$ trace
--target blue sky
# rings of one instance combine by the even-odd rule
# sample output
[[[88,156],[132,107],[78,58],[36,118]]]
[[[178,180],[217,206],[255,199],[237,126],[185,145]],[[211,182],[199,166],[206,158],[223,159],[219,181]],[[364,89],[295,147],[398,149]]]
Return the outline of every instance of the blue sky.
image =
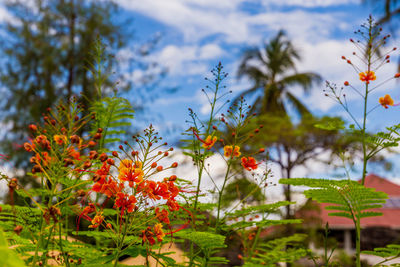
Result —
[[[298,70],[303,72],[308,71],[319,73],[324,79],[341,85],[346,80],[357,85],[358,75],[340,59],[342,55],[350,56],[355,49],[348,40],[354,37],[353,33],[367,18],[369,14],[380,16],[376,7],[366,4],[362,4],[360,0],[267,0],[262,1],[252,0],[162,0],[142,1],[118,0],[122,7],[135,18],[137,36],[144,37],[159,32],[163,38],[153,56],[170,71],[163,82],[163,86],[179,88],[177,92],[171,95],[165,94],[153,102],[150,110],[158,111],[163,116],[155,125],[164,131],[175,127],[177,134],[187,127],[183,122],[188,118],[187,108],[191,107],[201,115],[207,112],[207,101],[200,91],[207,84],[204,79],[214,65],[221,61],[230,75],[226,83],[228,90],[233,90],[233,96],[250,87],[249,81],[236,79],[236,74],[241,55],[244,49],[255,46],[260,47],[281,29],[285,30],[288,36],[299,50],[303,58],[298,64]],[[341,107],[323,94],[324,84],[314,87],[310,95],[303,95],[298,88],[292,88],[316,115],[337,115],[350,120]],[[390,125],[398,123],[398,109],[394,108],[386,110],[379,108],[370,114],[368,125],[370,130],[381,130]],[[387,93],[400,100],[397,83],[391,83],[377,89],[371,96],[371,108],[376,105],[379,97]],[[357,118],[361,118],[361,99],[351,92],[346,92],[349,102]],[[396,72],[396,60],[376,72],[379,78],[386,79]],[[140,78],[140,73],[133,73],[133,77]],[[389,176],[396,175],[377,172]],[[391,42],[396,43],[395,39]]]
[[[250,87],[250,82],[244,79],[237,81],[236,74],[241,55],[244,49],[255,46],[260,47],[280,30],[284,29],[294,45],[300,52],[303,58],[297,65],[298,70],[302,72],[310,71],[319,73],[326,80],[340,84],[347,80],[356,83],[359,76],[339,58],[343,55],[350,56],[355,49],[348,40],[370,14],[380,16],[375,7],[365,4],[360,0],[185,0],[115,0],[124,10],[125,15],[134,19],[135,41],[139,44],[159,34],[161,37],[160,42],[149,60],[155,60],[169,71],[159,86],[163,88],[179,88],[174,94],[162,94],[150,104],[146,112],[155,112],[158,118],[155,123],[162,133],[170,133],[171,128],[175,134],[169,134],[171,138],[176,138],[180,132],[187,128],[185,121],[188,117],[188,107],[194,108],[201,116],[207,112],[207,101],[200,91],[207,84],[204,78],[220,60],[230,75],[226,82],[227,89],[233,91],[233,96]],[[310,95],[304,95],[296,88],[292,88],[316,115],[337,115],[349,120],[341,107],[323,94],[324,84],[314,87]],[[398,122],[399,107],[386,110],[379,108],[369,117],[369,130],[378,130]],[[378,89],[371,96],[371,107],[377,103],[379,97],[386,93],[391,93],[394,99],[400,101],[399,84],[392,83]],[[386,79],[396,72],[397,60],[378,71],[378,78]],[[356,110],[360,109],[361,101],[356,95],[348,92],[349,104]],[[138,82],[143,74],[137,70],[130,73],[125,73],[125,77]],[[0,7],[0,21],[10,18],[5,9]],[[119,52],[118,56],[123,58],[130,49]],[[399,43],[395,38],[392,42]],[[358,119],[360,114],[356,112]]]
[[[206,102],[200,91],[206,84],[203,77],[209,75],[209,70],[221,60],[230,77],[227,81],[228,89],[237,94],[250,87],[250,83],[244,79],[238,81],[236,77],[237,67],[243,50],[248,47],[261,46],[281,29],[285,30],[295,46],[300,50],[303,60],[298,63],[298,70],[316,72],[322,75],[324,79],[340,82],[351,78],[348,67],[340,61],[340,55],[352,53],[352,48],[348,40],[358,25],[364,22],[371,10],[367,5],[361,6],[359,1],[347,1],[313,0],[303,1],[293,0],[281,1],[277,0],[263,1],[222,0],[218,1],[209,0],[191,1],[169,0],[138,1],[118,0],[124,9],[135,18],[137,36],[144,39],[156,33],[160,33],[162,37],[159,46],[152,57],[169,70],[167,78],[163,82],[163,86],[179,88],[175,95],[164,95],[154,102],[152,110],[160,110],[164,115],[164,125],[158,125],[163,128],[176,124],[181,126],[186,117],[188,106],[200,111],[206,111]],[[330,114],[336,110],[335,104],[322,95],[323,84],[307,96],[299,95],[316,114]],[[129,76],[140,79],[141,71],[137,71]]]

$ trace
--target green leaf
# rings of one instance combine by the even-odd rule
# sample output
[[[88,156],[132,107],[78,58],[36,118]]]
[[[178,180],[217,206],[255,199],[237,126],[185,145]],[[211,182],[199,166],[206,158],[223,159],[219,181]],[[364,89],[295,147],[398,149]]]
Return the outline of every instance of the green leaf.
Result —
[[[199,232],[188,230],[183,230],[176,233],[175,236],[189,240],[193,242],[197,245],[203,250],[210,249],[222,248],[226,247],[225,243],[225,236],[207,232]]]
[[[387,197],[387,194],[383,192],[379,192],[372,188],[368,188],[354,181],[348,180],[334,180],[320,179],[298,178],[293,178],[289,179],[281,179],[279,183],[311,187],[314,188],[304,191],[304,195],[320,203],[327,203],[336,204],[325,207],[328,210],[335,210],[338,212],[330,212],[329,216],[337,216],[344,217],[356,220],[366,217],[379,216],[383,214],[379,212],[369,211],[372,209],[381,208],[386,201]]]
[[[8,248],[8,243],[6,239],[5,238],[4,233],[2,229],[0,229],[0,257],[2,266],[13,267],[23,267],[27,266],[24,263],[14,251]]]
[[[314,125],[317,128],[325,130],[331,130],[329,131],[336,130],[340,130],[345,129],[344,122],[344,121],[338,118],[332,118],[322,123],[318,123]]]

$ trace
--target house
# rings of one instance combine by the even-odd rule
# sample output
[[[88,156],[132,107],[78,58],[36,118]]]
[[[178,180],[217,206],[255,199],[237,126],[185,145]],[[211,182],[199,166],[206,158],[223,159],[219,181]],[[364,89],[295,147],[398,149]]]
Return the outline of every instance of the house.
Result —
[[[364,250],[371,250],[375,247],[382,247],[390,243],[399,243],[400,239],[400,186],[388,180],[373,174],[371,174],[365,177],[365,186],[380,191],[385,192],[389,197],[383,207],[378,209],[372,210],[382,212],[383,216],[369,217],[361,219],[362,234],[361,247]],[[301,209],[296,213],[296,217],[306,218],[304,222],[305,226],[320,224],[322,229],[327,222],[329,224],[330,236],[335,238],[338,242],[340,247],[346,250],[349,254],[354,251],[355,244],[354,235],[355,228],[352,220],[343,217],[329,216],[325,207],[331,204],[324,203],[320,204],[312,202],[313,209]]]

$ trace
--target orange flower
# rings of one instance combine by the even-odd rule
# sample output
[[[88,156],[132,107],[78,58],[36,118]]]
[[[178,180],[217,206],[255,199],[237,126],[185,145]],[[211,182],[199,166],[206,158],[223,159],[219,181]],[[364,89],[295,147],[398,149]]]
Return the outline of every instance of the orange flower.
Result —
[[[142,163],[137,161],[133,165],[133,161],[128,159],[125,159],[120,162],[118,179],[121,181],[127,181],[129,182],[129,186],[132,187],[134,182],[139,183],[143,180],[144,173],[142,169]]]
[[[370,81],[372,81],[376,80],[376,77],[374,71],[367,71],[359,73],[359,79],[362,81],[367,83],[368,85]]]
[[[239,146],[234,146],[234,148],[231,146],[228,145],[224,147],[224,156],[227,157],[239,157],[241,155],[240,148]]]
[[[69,147],[67,151],[68,152],[68,156],[69,156],[75,159],[76,160],[80,160],[80,152],[76,151],[75,148],[71,147]]]
[[[217,138],[218,137],[214,136],[209,135],[205,140],[206,141],[204,141],[202,146],[208,150],[212,148],[217,140]]]
[[[66,144],[67,138],[65,135],[54,135],[53,138],[55,142],[59,145],[63,145],[65,142]]]
[[[25,142],[23,146],[24,148],[27,152],[31,152],[36,148],[35,144],[31,144],[27,142]]]
[[[121,192],[121,191],[124,187],[123,183],[121,183],[117,184],[114,180],[113,181],[110,177],[108,181],[105,179],[107,178],[101,177],[99,181],[98,181],[92,186],[92,190],[95,192],[98,192],[104,194],[109,197],[114,197],[117,193]]]
[[[102,212],[101,212],[97,214],[96,215],[92,220],[91,223],[93,224],[88,227],[90,228],[96,228],[100,226],[104,219],[104,216],[102,216]]]
[[[164,209],[160,212],[160,208],[158,206],[155,210],[155,212],[157,219],[161,222],[163,222],[167,224],[170,224],[170,221],[168,215],[169,215],[168,211]]]
[[[40,135],[35,138],[35,142],[38,144],[44,149],[50,150],[51,149],[50,144],[50,143],[47,139],[47,137],[43,135]]]
[[[256,162],[256,160],[252,157],[242,157],[241,160],[241,164],[245,169],[249,171],[257,169],[258,165]]]
[[[386,109],[389,107],[387,106],[393,106],[394,104],[394,102],[390,95],[386,94],[384,97],[380,97],[379,99],[379,103]]]

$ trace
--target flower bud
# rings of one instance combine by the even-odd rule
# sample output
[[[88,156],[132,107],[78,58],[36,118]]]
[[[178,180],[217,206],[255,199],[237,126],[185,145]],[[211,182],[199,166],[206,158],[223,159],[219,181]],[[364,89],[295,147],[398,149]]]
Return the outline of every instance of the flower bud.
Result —
[[[20,225],[17,225],[14,229],[13,231],[18,235],[20,235],[20,234],[23,229],[24,228]]]
[[[90,161],[86,161],[83,166],[83,170],[84,168],[85,170],[91,167],[92,163]]]
[[[106,153],[102,153],[101,155],[100,153],[99,159],[101,162],[105,162],[108,158],[108,155]]]
[[[89,141],[88,145],[89,147],[93,147],[97,145],[97,143],[93,141]]]
[[[89,152],[89,158],[92,159],[96,159],[98,156],[98,152],[93,150]]]
[[[36,132],[37,130],[37,126],[33,124],[30,124],[29,126],[29,130],[33,132]]]
[[[101,133],[96,133],[94,136],[95,141],[96,140],[101,139],[102,136]]]
[[[73,135],[70,137],[71,143],[74,143],[79,144],[80,139],[78,135]]]

